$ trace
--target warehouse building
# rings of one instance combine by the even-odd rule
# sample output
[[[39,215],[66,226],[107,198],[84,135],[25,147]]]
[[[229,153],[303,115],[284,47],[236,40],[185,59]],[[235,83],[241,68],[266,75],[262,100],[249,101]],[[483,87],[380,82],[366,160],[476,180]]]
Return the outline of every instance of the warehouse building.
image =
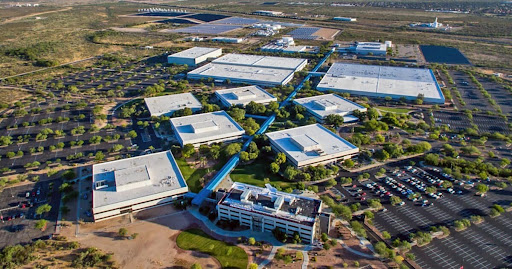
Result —
[[[330,91],[347,92],[354,95],[377,97],[390,97],[396,99],[404,97],[408,100],[415,100],[422,94],[425,103],[444,104],[445,99],[432,70],[428,69],[398,67],[356,64],[341,63],[334,63],[330,68],[317,86],[317,90],[322,91]]]
[[[202,144],[210,144],[220,142],[233,142],[241,139],[245,131],[240,125],[236,122],[224,111],[218,111],[216,112],[206,113],[174,118],[170,119],[171,125],[177,139],[181,146],[188,144],[191,144],[198,148]]]
[[[195,66],[201,63],[206,61],[211,58],[216,58],[222,55],[222,49],[220,48],[196,47],[191,48],[168,56],[168,63],[173,64],[178,64],[183,65],[185,64],[189,66]]]
[[[359,119],[351,115],[353,111],[357,110],[365,113],[368,109],[356,103],[341,97],[335,94],[326,94],[322,95],[297,99],[293,101],[296,104],[305,107],[307,111],[317,119],[317,121],[323,122],[323,121],[328,115],[335,114],[339,115],[344,117],[344,122],[353,122]]]
[[[252,102],[264,104],[269,104],[272,100],[277,102],[277,98],[272,95],[258,86],[247,86],[245,87],[241,87],[228,89],[218,90],[215,93],[218,98],[225,107],[237,106],[238,105],[244,106]]]
[[[268,86],[284,85],[291,81],[295,72],[302,70],[307,64],[307,59],[278,57],[254,55],[238,54],[228,54],[211,62],[188,73],[188,79],[207,79],[212,78],[217,82],[224,82],[229,81],[233,83],[241,83]]]
[[[198,111],[202,109],[202,104],[194,97],[192,93],[184,93],[180,94],[177,94],[146,98],[144,100],[149,111],[151,116],[162,116],[160,115],[170,116],[176,111],[186,108],[190,108],[194,112]]]
[[[170,150],[157,153],[93,165],[92,199],[93,203],[92,208],[94,221],[99,221],[149,208],[171,203],[188,192],[188,187]]]
[[[266,134],[270,142],[272,147],[275,151],[284,153],[289,161],[297,168],[313,165],[334,163],[338,161],[350,158],[359,152],[358,148],[319,124],[314,124],[268,133]]]
[[[218,220],[230,220],[239,221],[240,225],[250,227],[251,230],[272,233],[276,228],[291,236],[298,234],[304,243],[314,243],[315,239],[323,232],[328,233],[332,216],[321,212],[322,204],[321,200],[293,194],[278,191],[269,184],[264,188],[241,183],[235,182],[230,189],[225,193],[217,204]]]

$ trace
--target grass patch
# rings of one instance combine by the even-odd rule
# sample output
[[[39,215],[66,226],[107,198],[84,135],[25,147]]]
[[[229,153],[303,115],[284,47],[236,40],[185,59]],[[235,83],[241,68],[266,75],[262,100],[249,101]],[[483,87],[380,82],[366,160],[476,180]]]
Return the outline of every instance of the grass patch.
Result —
[[[183,249],[197,251],[209,254],[218,260],[223,268],[238,268],[243,269],[247,268],[248,262],[248,257],[246,252],[242,248],[214,239],[199,229],[188,229],[179,234],[176,241],[178,246]]]
[[[377,109],[378,109],[385,112],[389,112],[402,114],[410,112],[411,110],[403,108],[398,108],[382,107],[377,107]]]
[[[196,168],[198,169],[192,167],[187,163],[185,159],[181,158],[176,158],[176,161],[185,180],[186,181],[190,191],[197,193],[203,188],[200,183],[200,179],[205,176],[208,172],[208,168]],[[223,164],[221,162],[210,168],[210,172],[211,171],[217,170],[221,168]]]
[[[263,178],[269,178],[271,183],[279,185],[282,189],[290,187],[293,183],[285,180],[277,175],[272,174],[268,171],[270,163],[269,161],[263,159],[259,159],[254,162],[250,164],[246,165],[240,165],[236,167],[230,175],[230,176],[233,181],[264,187],[265,183]]]

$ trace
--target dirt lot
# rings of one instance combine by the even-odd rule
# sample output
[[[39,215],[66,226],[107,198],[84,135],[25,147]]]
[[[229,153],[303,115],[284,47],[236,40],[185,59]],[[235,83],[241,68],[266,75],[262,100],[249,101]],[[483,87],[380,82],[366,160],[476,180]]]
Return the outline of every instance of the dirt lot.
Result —
[[[97,223],[88,223],[80,226],[79,236],[75,237],[75,226],[73,225],[63,228],[62,233],[71,240],[76,240],[84,246],[94,246],[106,252],[112,252],[117,263],[122,268],[160,268],[172,266],[178,266],[175,268],[189,268],[195,262],[200,263],[203,268],[219,268],[220,265],[217,260],[203,253],[182,250],[176,246],[176,238],[182,230],[193,227],[202,228],[195,218],[185,211],[178,211],[172,206],[164,206],[141,212],[135,215],[136,221],[130,223],[130,218],[126,216]],[[121,227],[127,228],[129,234],[138,233],[137,237],[132,240],[120,238],[117,233]]]
[[[13,87],[0,87],[0,103],[2,103],[9,104],[19,100],[24,99],[29,96],[30,96],[30,94],[27,90],[19,88]]]
[[[336,35],[341,31],[337,29],[321,28],[321,29],[315,32],[314,35],[321,37],[322,39],[329,40],[333,40]]]

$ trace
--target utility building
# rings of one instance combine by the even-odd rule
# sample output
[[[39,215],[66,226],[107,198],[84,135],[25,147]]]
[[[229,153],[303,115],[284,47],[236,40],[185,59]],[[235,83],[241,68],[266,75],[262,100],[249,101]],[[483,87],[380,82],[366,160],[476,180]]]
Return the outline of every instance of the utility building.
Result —
[[[206,113],[174,118],[170,118],[171,125],[177,139],[181,146],[188,144],[192,144],[196,147],[198,147],[202,144],[210,144],[220,142],[233,142],[241,139],[243,135],[246,131],[224,111],[218,111],[216,112]]]
[[[186,108],[190,108],[194,112],[201,110],[202,104],[194,97],[192,93],[183,93],[181,94],[177,94],[146,98],[144,100],[149,111],[151,116],[162,116],[160,115],[170,116],[176,111]]]
[[[93,203],[92,208],[94,221],[99,221],[149,208],[167,204],[172,202],[183,195],[188,192],[188,187],[170,150],[157,153],[108,162],[93,165],[92,199]]]
[[[183,65],[185,64],[189,66],[195,66],[201,63],[206,61],[211,58],[216,58],[222,55],[222,49],[220,48],[196,47],[191,48],[168,56],[168,63],[173,64],[178,64]]]
[[[334,163],[338,161],[350,158],[359,152],[358,148],[319,124],[308,125],[279,131],[268,133],[266,134],[274,151],[285,153],[288,161],[299,168],[311,165],[325,164]]]
[[[368,109],[356,103],[346,99],[334,94],[326,94],[322,95],[297,99],[294,99],[294,103],[305,107],[308,112],[315,117],[318,121],[322,122],[328,115],[335,114],[340,115],[344,117],[344,122],[351,122],[359,120],[351,115],[355,109],[362,112],[366,112]]]
[[[240,105],[244,106],[252,102],[264,104],[269,104],[272,100],[277,102],[277,98],[272,95],[258,86],[247,86],[245,87],[241,87],[228,89],[218,90],[215,93],[216,95],[225,107],[228,107]]]
[[[320,225],[322,201],[307,197],[278,191],[269,184],[264,188],[241,183],[235,182],[229,191],[227,191],[217,204],[218,219],[223,220],[234,220],[239,221],[241,225],[250,227],[254,231],[271,233],[274,229],[278,229],[290,236],[298,234],[303,241],[307,243],[313,243],[316,237],[323,232],[328,232],[330,223],[325,221],[325,225]]]

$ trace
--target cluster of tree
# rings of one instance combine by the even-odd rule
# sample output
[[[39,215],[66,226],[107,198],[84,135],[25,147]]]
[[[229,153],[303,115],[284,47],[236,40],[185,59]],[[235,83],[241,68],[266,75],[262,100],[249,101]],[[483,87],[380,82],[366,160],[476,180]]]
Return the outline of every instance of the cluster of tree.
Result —
[[[507,178],[512,176],[512,169],[506,168],[498,168],[494,166],[491,162],[484,162],[483,158],[478,158],[473,161],[460,158],[455,158],[447,156],[443,158],[437,154],[431,153],[425,156],[424,159],[426,163],[431,165],[443,167],[450,169],[450,171],[453,171],[453,174],[457,173],[460,178],[462,177],[461,173],[465,174],[469,174],[478,175],[482,179],[486,179],[490,175],[498,177],[503,177]]]
[[[249,162],[249,161],[257,159],[259,155],[260,151],[258,148],[257,144],[255,142],[251,142],[249,145],[249,146],[246,151],[241,151],[240,154],[240,160],[243,162]]]
[[[322,195],[321,198],[324,203],[331,208],[332,212],[337,216],[335,217],[340,217],[347,221],[349,221],[352,219],[352,215],[353,211],[350,207],[340,203],[336,203],[333,199],[325,195]],[[358,208],[354,208],[356,212]]]
[[[379,160],[382,161],[386,160],[390,158],[397,158],[402,156],[405,154],[414,154],[421,153],[429,151],[431,147],[430,143],[426,142],[425,140],[414,145],[409,145],[404,152],[404,150],[401,145],[392,143],[388,143],[384,144],[383,148],[375,152],[374,157]]]

